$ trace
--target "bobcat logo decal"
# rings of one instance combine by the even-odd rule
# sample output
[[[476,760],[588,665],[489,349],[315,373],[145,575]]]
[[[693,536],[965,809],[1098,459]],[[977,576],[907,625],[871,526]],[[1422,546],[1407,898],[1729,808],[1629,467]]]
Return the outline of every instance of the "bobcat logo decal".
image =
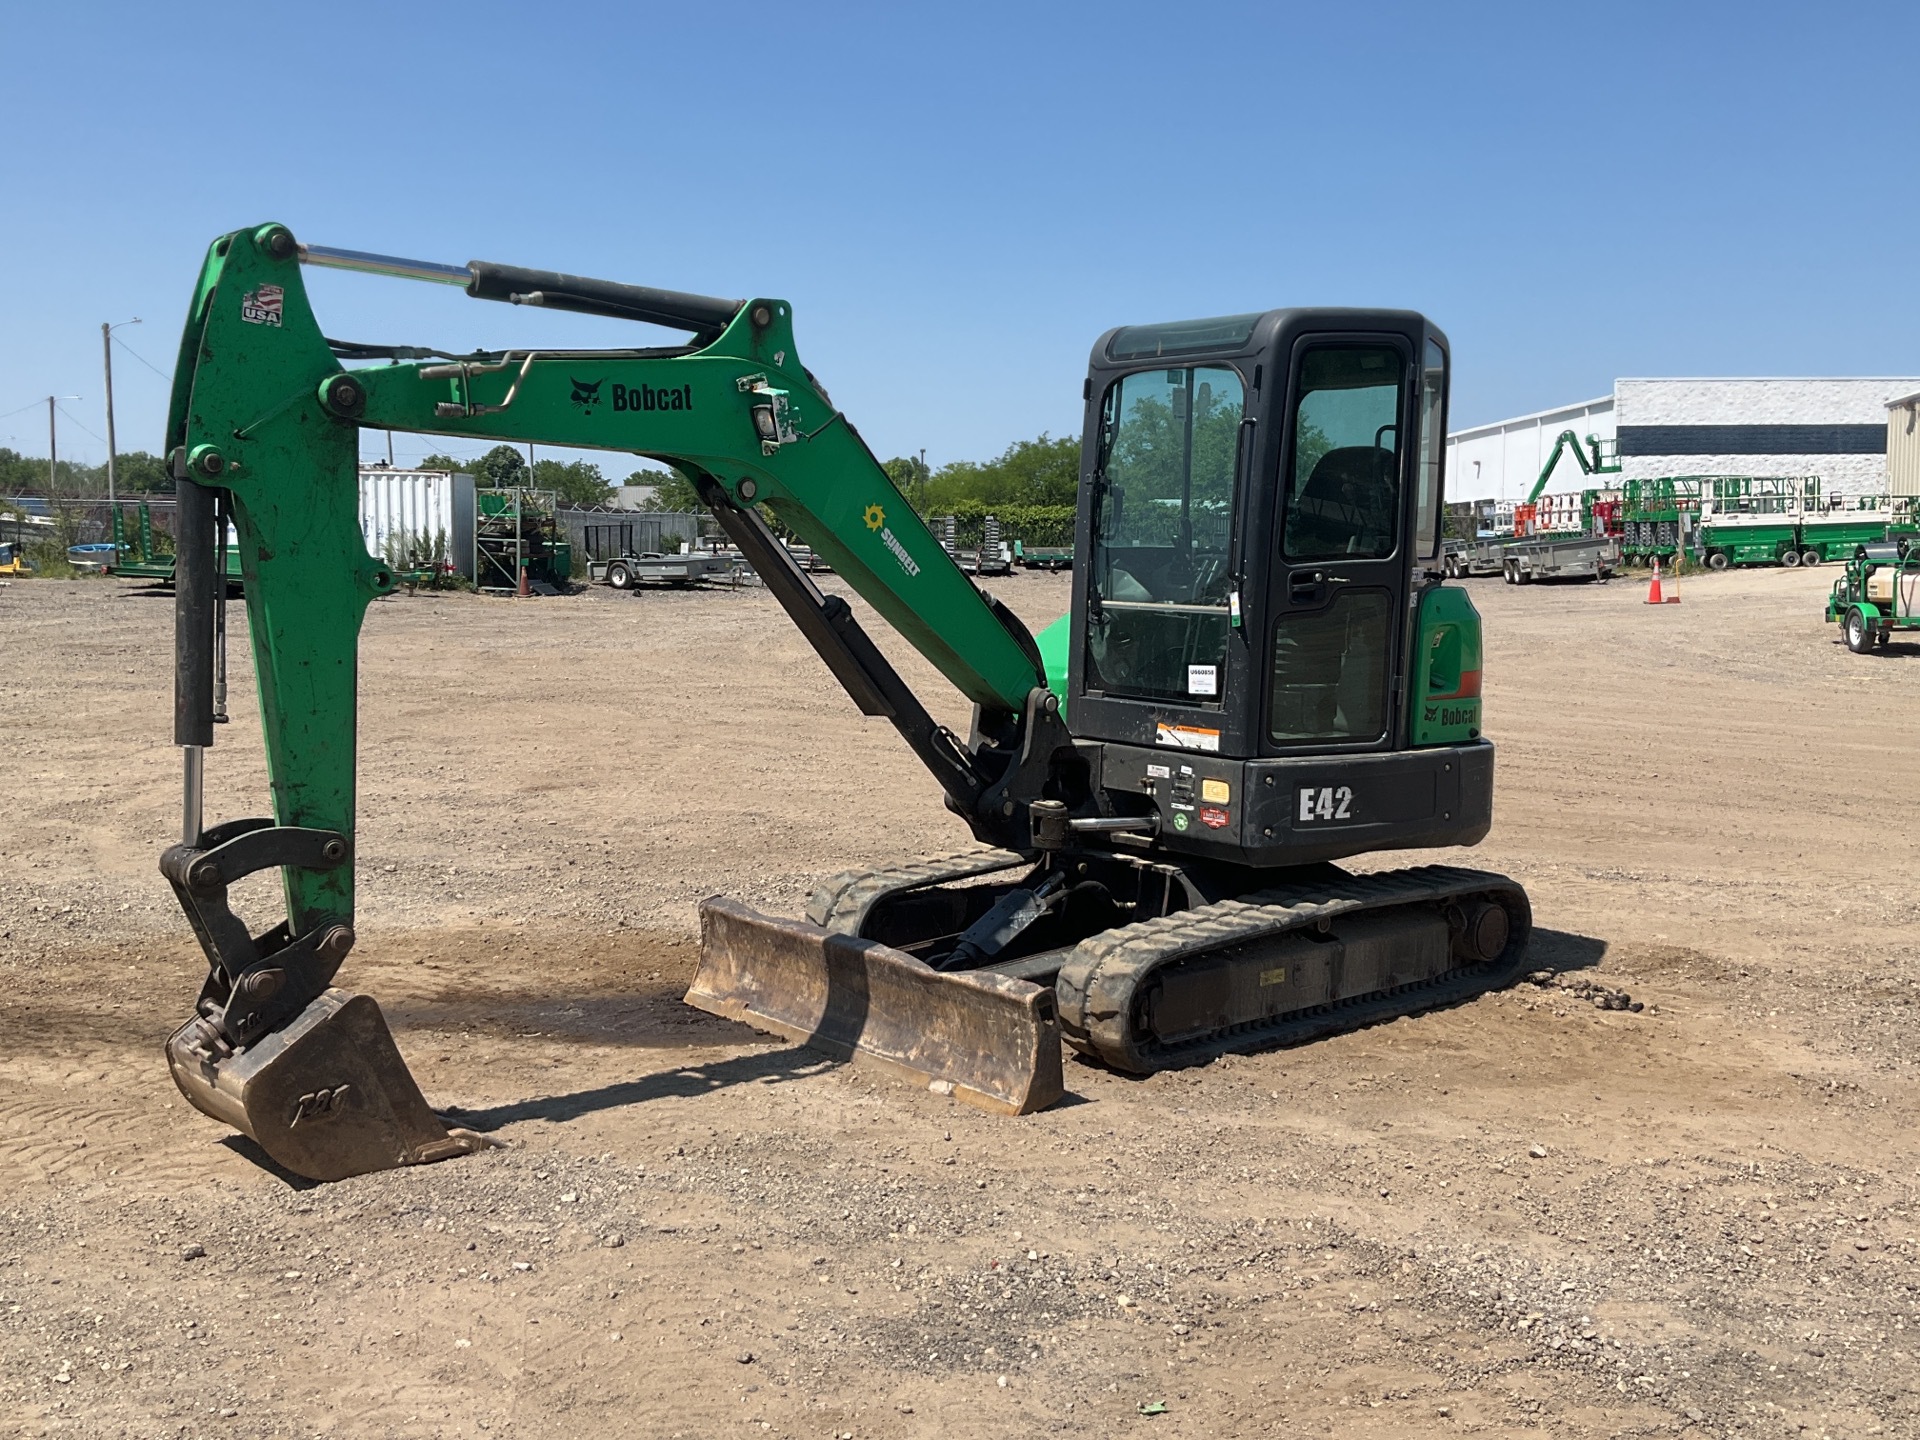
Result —
[[[589,416],[600,402],[599,393],[604,383],[604,377],[601,381],[585,382],[577,378],[570,377],[572,388],[571,400]]]

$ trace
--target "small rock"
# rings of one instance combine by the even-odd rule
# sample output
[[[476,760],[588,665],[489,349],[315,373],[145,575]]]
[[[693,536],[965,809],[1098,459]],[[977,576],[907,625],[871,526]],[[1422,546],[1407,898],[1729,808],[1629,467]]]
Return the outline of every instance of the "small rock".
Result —
[[[184,1247],[181,1253],[182,1260],[187,1261],[205,1257],[207,1253],[203,1245],[195,1243]]]
[[[577,1203],[579,1197],[577,1193],[570,1191],[565,1193],[560,1197],[562,1203],[569,1204]]]
[[[737,1363],[744,1365],[752,1364],[756,1358],[753,1352],[747,1351],[742,1351],[736,1357]]]
[[[1451,1415],[1450,1407],[1446,1406],[1439,1406],[1436,1412],[1440,1418],[1447,1418]]]
[[[1538,1143],[1531,1145],[1528,1152],[1530,1157],[1535,1159],[1546,1158],[1548,1154],[1546,1147]]]
[[[222,1418],[233,1418],[237,1416],[239,1412],[236,1408],[228,1407],[220,1409],[219,1413]]]
[[[1696,1408],[1690,1408],[1685,1412],[1688,1420],[1694,1423],[1699,1423],[1705,1419],[1704,1412]]]
[[[617,1232],[612,1232],[603,1237],[601,1244],[604,1248],[615,1249],[623,1247],[626,1242],[624,1236]]]
[[[533,1269],[533,1265],[529,1262],[520,1261],[512,1263],[512,1267],[515,1271],[524,1272],[529,1272]]]
[[[470,1339],[462,1337],[455,1339],[454,1344],[455,1348],[471,1348],[472,1343]]]
[[[1008,1387],[1009,1381],[1009,1377],[1003,1374],[998,1377],[997,1382],[998,1388],[1004,1389]]]
[[[955,1083],[949,1080],[934,1080],[929,1083],[928,1088],[931,1093],[944,1096],[950,1096],[954,1094],[956,1088]]]

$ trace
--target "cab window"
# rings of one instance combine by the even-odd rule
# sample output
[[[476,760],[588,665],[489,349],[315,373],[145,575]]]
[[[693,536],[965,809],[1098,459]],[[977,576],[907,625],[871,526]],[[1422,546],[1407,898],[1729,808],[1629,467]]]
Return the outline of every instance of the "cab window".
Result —
[[[1385,558],[1394,552],[1399,511],[1403,364],[1397,349],[1376,344],[1321,345],[1307,352],[1301,362],[1299,398],[1295,409],[1293,456],[1286,487],[1283,550],[1288,560],[1305,562]]]

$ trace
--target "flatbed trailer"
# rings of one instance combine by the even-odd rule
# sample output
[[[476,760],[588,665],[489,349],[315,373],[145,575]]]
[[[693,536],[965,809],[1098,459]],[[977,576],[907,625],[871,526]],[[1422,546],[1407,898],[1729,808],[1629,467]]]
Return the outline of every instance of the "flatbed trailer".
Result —
[[[1548,579],[1577,579],[1605,581],[1618,569],[1620,562],[1620,544],[1617,538],[1602,535],[1583,534],[1559,536],[1534,536],[1506,542],[1502,568],[1503,578],[1510,584],[1525,584]]]
[[[593,583],[603,583],[619,590],[633,589],[642,584],[689,585],[710,578],[724,576],[730,569],[730,562],[721,557],[698,553],[665,554],[648,552],[639,554],[626,554],[588,562],[588,580]]]
[[[1444,573],[1451,578],[1499,575],[1512,585],[1550,579],[1606,580],[1619,569],[1621,559],[1619,538],[1592,534],[1567,534],[1448,542],[1443,560]]]

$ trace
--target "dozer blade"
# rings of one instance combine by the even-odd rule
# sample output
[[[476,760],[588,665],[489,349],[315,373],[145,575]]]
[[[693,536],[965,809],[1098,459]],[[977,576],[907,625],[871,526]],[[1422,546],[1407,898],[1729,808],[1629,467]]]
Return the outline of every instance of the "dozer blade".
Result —
[[[701,903],[702,950],[699,970],[685,998],[689,1004],[915,1084],[945,1091],[980,1108],[1008,1115],[1042,1110],[1063,1095],[1061,1040],[1053,989],[987,972],[938,972],[916,957],[880,943],[836,934],[804,921],[764,916],[735,901],[716,897]]]
[[[190,1022],[170,1038],[165,1049],[176,1085],[196,1109],[249,1135],[278,1165],[300,1176],[323,1182],[465,1154],[494,1143],[474,1132],[450,1128],[430,1109],[401,1056],[373,998],[330,987],[288,1024],[245,1049],[213,1060],[199,1048],[202,1022]]]

